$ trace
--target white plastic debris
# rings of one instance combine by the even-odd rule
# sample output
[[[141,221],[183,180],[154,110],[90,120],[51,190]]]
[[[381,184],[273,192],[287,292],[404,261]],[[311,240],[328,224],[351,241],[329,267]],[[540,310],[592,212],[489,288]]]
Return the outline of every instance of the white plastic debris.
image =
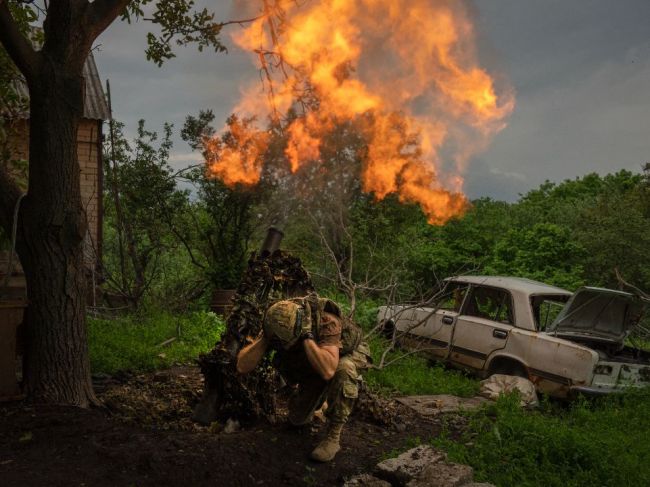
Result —
[[[534,407],[538,405],[538,400],[536,390],[534,385],[530,380],[521,377],[499,374],[495,374],[480,382],[480,395],[489,399],[496,400],[502,394],[510,393],[514,391],[518,391],[521,397],[521,407]]]
[[[239,421],[235,420],[231,418],[232,419],[228,419],[224,427],[223,432],[227,434],[230,434],[239,431],[241,427]]]

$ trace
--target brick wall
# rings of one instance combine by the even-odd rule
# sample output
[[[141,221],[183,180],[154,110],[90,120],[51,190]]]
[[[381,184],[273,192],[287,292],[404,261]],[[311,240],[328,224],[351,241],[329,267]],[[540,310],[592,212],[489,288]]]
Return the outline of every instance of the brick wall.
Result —
[[[82,119],[79,126],[77,141],[77,149],[80,168],[80,184],[82,203],[86,209],[89,231],[87,236],[85,253],[89,267],[96,263],[101,241],[101,218],[100,214],[101,208],[101,189],[99,185],[100,177],[100,156],[98,152],[99,124],[97,120]],[[11,147],[14,159],[20,159],[27,160],[29,153],[29,127],[26,121],[20,121],[16,126],[16,135],[12,139]]]
[[[84,119],[80,123],[77,139],[78,158],[81,172],[80,180],[82,204],[85,206],[89,227],[86,253],[91,262],[95,261],[100,242],[101,231],[99,227],[101,223],[100,208],[101,189],[99,185],[101,167],[100,166],[100,155],[98,149],[99,130],[97,121]]]

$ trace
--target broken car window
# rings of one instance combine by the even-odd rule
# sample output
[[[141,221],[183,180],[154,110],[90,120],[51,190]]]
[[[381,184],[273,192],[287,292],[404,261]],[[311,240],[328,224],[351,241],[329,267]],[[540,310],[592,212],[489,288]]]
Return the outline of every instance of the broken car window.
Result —
[[[440,297],[435,306],[438,309],[440,309],[458,312],[460,309],[465,298],[469,285],[465,283],[449,283],[444,290],[444,294]]]
[[[514,323],[512,307],[512,300],[510,294],[506,291],[499,289],[479,286],[475,286],[472,291],[465,311],[466,315],[489,319],[503,323],[510,324]]]
[[[541,295],[531,297],[531,304],[536,325],[536,329],[539,331],[546,331],[549,326],[553,323],[558,315],[565,305],[568,300],[569,296],[559,295]]]

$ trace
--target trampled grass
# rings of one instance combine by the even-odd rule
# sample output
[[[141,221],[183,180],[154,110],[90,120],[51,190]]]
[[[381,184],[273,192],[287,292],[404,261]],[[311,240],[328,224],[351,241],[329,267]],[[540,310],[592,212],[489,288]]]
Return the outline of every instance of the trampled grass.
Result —
[[[183,315],[176,315],[161,312],[152,314],[141,313],[113,319],[88,319],[91,367],[92,373],[102,373],[113,374],[118,371],[130,371],[134,372],[149,371],[177,364],[192,363],[200,353],[210,350],[218,340],[224,328],[223,320],[212,312],[199,312]],[[171,338],[176,339],[167,346],[159,345]]]

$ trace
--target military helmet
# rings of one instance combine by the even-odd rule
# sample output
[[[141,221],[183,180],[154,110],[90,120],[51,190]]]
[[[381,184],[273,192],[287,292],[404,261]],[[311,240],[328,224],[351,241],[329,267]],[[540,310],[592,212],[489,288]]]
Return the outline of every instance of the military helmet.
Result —
[[[302,329],[302,321],[305,316],[304,307],[297,303],[289,300],[284,300],[273,304],[267,311],[264,322],[264,331],[266,335],[272,342],[277,341],[285,349],[291,348],[295,344],[299,337]]]

